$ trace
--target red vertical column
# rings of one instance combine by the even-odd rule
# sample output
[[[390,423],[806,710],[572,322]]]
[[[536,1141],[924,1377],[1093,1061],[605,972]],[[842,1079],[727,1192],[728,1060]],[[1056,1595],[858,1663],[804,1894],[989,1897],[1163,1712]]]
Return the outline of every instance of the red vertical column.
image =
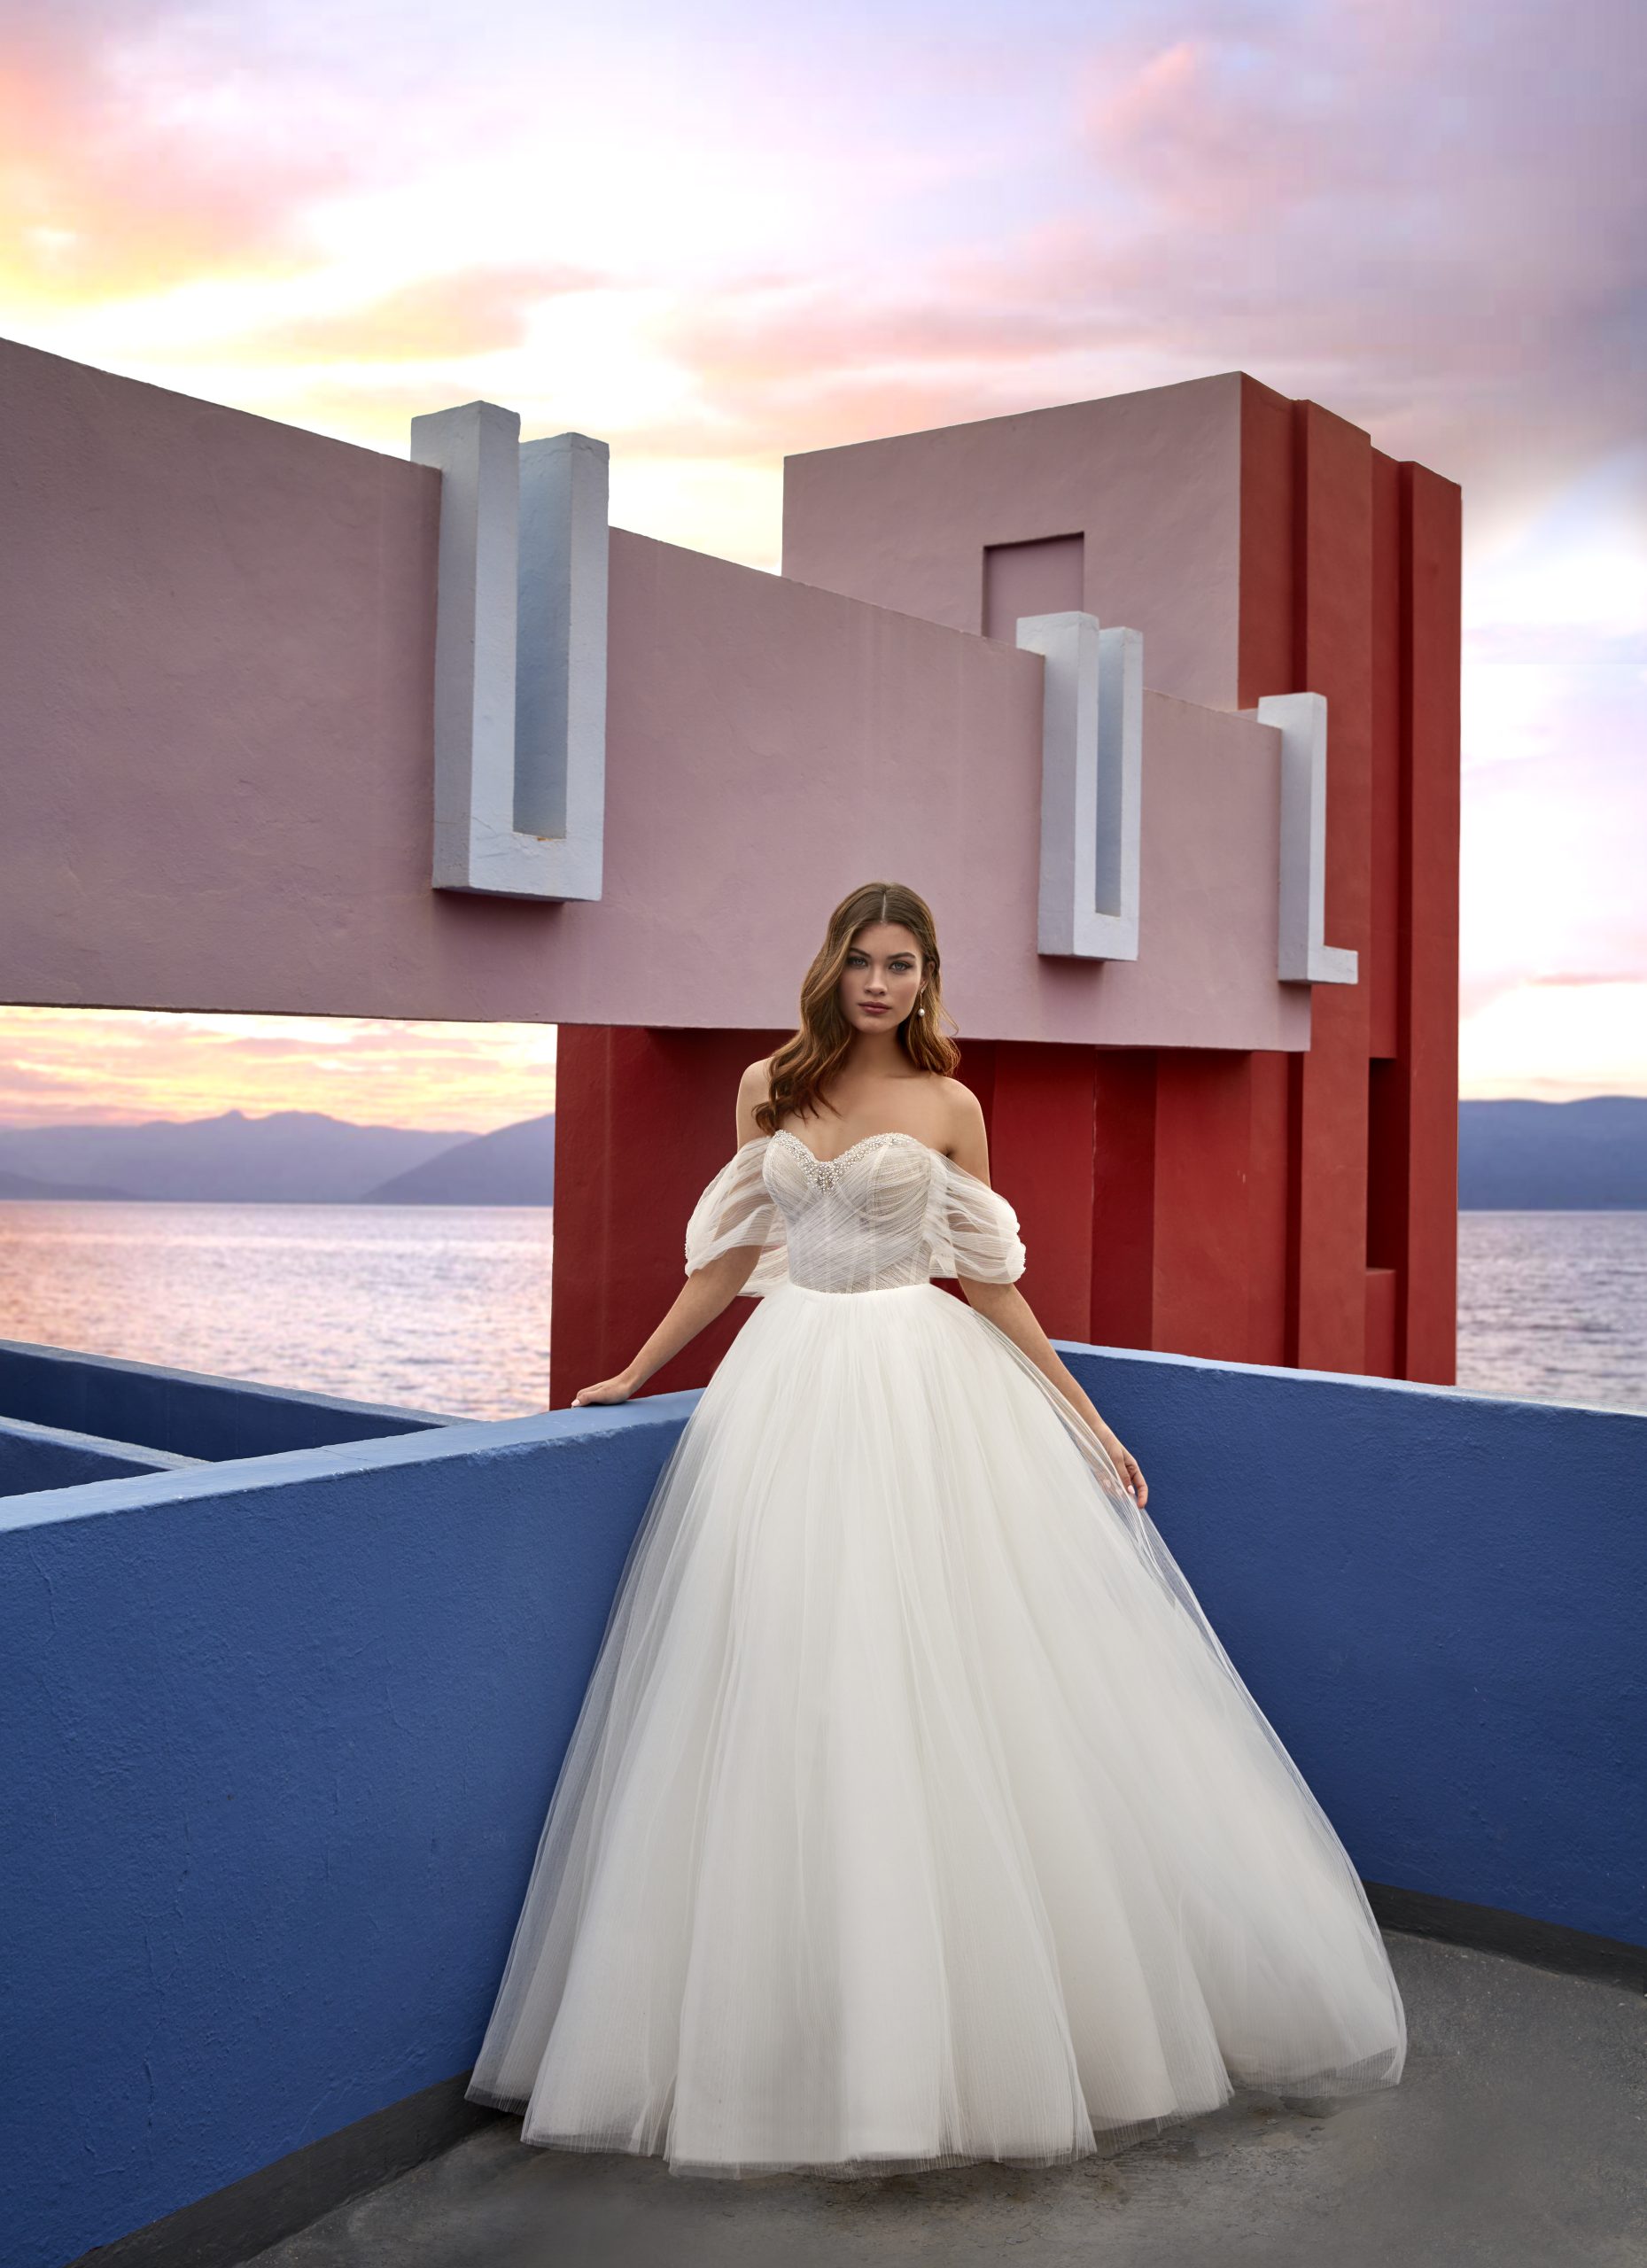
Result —
[[[1408,1232],[1410,1162],[1405,1066],[1410,898],[1402,846],[1404,789],[1403,670],[1403,513],[1400,467],[1376,449],[1371,457],[1373,563],[1373,645],[1371,874],[1372,929],[1369,1009],[1368,1317],[1366,1368],[1377,1375],[1404,1375],[1402,1317],[1408,1278]]]
[[[1256,1073],[1247,1054],[1196,1050],[1117,1050],[998,1042],[993,1050],[989,1102],[991,1175],[1019,1212],[1029,1258],[1022,1286],[1049,1335],[1240,1359],[1278,1359],[1285,1243],[1283,1091],[1271,1068]]]
[[[1408,912],[1402,882],[1402,515],[1401,468],[1376,449],[1371,453],[1372,695],[1371,699],[1371,928],[1370,965],[1367,971],[1370,1053],[1374,1059],[1394,1060],[1401,1047],[1402,936]]]
[[[1459,820],[1461,616],[1461,491],[1420,465],[1407,462],[1401,470],[1403,652],[1402,851],[1406,911],[1402,985],[1406,1136],[1410,1161],[1402,1334],[1404,1375],[1447,1384],[1456,1377]]]
[[[1423,469],[1374,454],[1378,786],[1374,834],[1375,867],[1394,870],[1378,894],[1395,899],[1387,947],[1378,961],[1371,1087],[1371,1151],[1369,1192],[1369,1283],[1379,1293],[1379,1321],[1394,1374],[1445,1383],[1454,1379],[1457,1223],[1457,1115],[1459,591],[1461,570],[1458,488]]]
[[[1198,1354],[1228,1360],[1279,1363],[1286,1360],[1289,1057],[1196,1050],[1095,1050],[1091,1293],[1085,1336],[1099,1343]]]
[[[1245,1360],[1278,1367],[1288,1362],[1290,1295],[1288,1264],[1291,1163],[1288,1136],[1291,1057],[1265,1050],[1250,1056],[1248,1094],[1251,1134],[1248,1165],[1247,1226],[1249,1242],[1247,1342]]]
[[[1358,951],[1357,983],[1313,986],[1311,1045],[1301,1063],[1300,1146],[1295,1167],[1297,1300],[1295,1361],[1303,1367],[1360,1372],[1364,1367],[1367,1314],[1366,1259],[1371,780],[1371,512],[1370,443],[1364,432],[1309,402],[1295,404],[1300,623],[1299,686],[1326,696],[1328,722],[1325,909],[1327,942]]]
[[[1018,1213],[1029,1261],[1020,1285],[1048,1335],[1084,1340],[1091,1324],[1094,1184],[1094,1051],[1087,1047],[998,1040],[994,1046],[988,1116],[991,1177]]]
[[[1253,1135],[1251,1058],[1221,1050],[1160,1050],[1157,1060],[1154,1177],[1155,1300],[1154,1346],[1165,1351],[1233,1360],[1250,1360],[1252,1231],[1250,1206]]]
[[[1286,398],[1247,377],[1242,378],[1238,702],[1252,708],[1265,693],[1299,689],[1295,448],[1294,406]],[[1253,1057],[1253,1177],[1250,1219],[1254,1251],[1249,1359],[1279,1366],[1295,1359],[1298,1282],[1293,1190],[1295,1175],[1295,1055],[1262,1051]]]
[[[1154,1051],[1099,1048],[1092,1051],[1093,1122],[1089,1309],[1085,1327],[1076,1335],[1099,1345],[1148,1348],[1154,1346],[1156,1317],[1157,1059]]]
[[[1288,1070],[1287,1360],[1307,1366],[1357,1371],[1364,1365],[1367,1325],[1366,1222],[1371,794],[1371,507],[1369,440],[1364,432],[1309,402],[1289,404],[1250,382],[1244,391],[1239,701],[1251,707],[1266,693],[1309,689],[1325,695],[1328,711],[1326,939],[1362,956],[1356,985],[1313,987],[1310,1047]]]

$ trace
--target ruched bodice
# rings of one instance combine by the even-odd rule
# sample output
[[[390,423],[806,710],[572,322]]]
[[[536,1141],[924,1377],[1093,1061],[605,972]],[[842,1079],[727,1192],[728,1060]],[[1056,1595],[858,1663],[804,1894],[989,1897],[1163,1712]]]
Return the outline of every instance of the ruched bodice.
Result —
[[[729,1248],[756,1246],[761,1255],[742,1289],[758,1296],[788,1281],[819,1292],[857,1293],[953,1277],[988,1282],[1014,1282],[1027,1260],[1014,1211],[1000,1194],[934,1147],[899,1130],[868,1135],[830,1161],[818,1160],[798,1136],[782,1129],[742,1146],[717,1174],[694,1208],[686,1235],[686,1272],[691,1274]]]

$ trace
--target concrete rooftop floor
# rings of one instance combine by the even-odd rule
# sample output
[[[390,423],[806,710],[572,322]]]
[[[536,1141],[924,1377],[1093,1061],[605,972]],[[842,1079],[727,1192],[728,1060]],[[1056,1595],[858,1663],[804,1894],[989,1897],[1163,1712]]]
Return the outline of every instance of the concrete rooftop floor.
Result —
[[[1647,1997],[1628,1986],[1560,1975],[1500,1956],[1390,1931],[1386,1937],[1409,2014],[1410,2058],[1400,2086],[1319,2117],[1255,2095],[1117,2155],[1070,2167],[1024,2171],[985,2163],[932,2173],[852,2179],[781,2174],[740,2181],[671,2177],[660,2159],[524,2148],[509,2117],[258,2256],[259,2268],[801,2268],[1011,2263],[1014,2268],[1647,2268]]]

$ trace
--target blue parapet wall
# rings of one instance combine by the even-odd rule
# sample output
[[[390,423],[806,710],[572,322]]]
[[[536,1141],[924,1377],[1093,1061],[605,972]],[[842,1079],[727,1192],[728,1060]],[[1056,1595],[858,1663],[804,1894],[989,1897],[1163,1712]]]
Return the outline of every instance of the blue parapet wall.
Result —
[[[78,1486],[96,1480],[127,1477],[185,1468],[199,1461],[168,1453],[0,1416],[0,1498],[40,1490]]]
[[[635,1527],[693,1394],[495,1424],[463,1425],[69,1489],[0,1504],[0,1732],[12,1829],[0,1843],[0,1918],[12,1972],[0,2020],[0,2161],[9,2169],[6,2268],[55,2268],[469,2067],[486,2023],[560,1760]],[[1063,1347],[1060,1350],[1147,1469],[1154,1515],[1243,1673],[1325,1805],[1364,1876],[1643,1944],[1641,1612],[1647,1564],[1647,1418],[1492,1402],[1441,1390]]]
[[[10,1829],[0,1840],[0,1925],[9,1974],[0,2002],[0,2163],[5,2167],[4,2268],[55,2268],[470,2064],[503,1961],[543,1815],[636,1523],[694,1394],[502,1423],[467,1425],[0,1503],[0,1731]]]
[[[1508,1400],[1413,1384],[1060,1344],[1060,1352],[1102,1413],[1145,1466],[1154,1516],[1237,1666],[1328,1811],[1364,1879],[1503,1910],[1637,1945],[1647,1944],[1647,1415]]]
[[[34,1344],[0,1340],[0,1417],[108,1440],[115,1449],[134,1445],[203,1461],[240,1458],[350,1441],[371,1439],[457,1422],[439,1415]]]

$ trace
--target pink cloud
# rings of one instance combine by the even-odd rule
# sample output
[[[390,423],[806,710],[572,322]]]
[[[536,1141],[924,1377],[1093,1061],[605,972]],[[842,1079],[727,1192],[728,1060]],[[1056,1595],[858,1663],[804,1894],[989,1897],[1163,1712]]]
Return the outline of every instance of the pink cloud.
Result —
[[[164,40],[177,11],[155,0],[58,0],[12,21],[0,64],[0,274],[29,299],[66,300],[154,288],[215,271],[286,267],[301,261],[291,228],[295,210],[310,196],[337,188],[353,170],[351,157],[322,131],[298,134],[276,111],[248,100],[214,116],[207,107],[190,114],[175,68],[162,71],[151,44]]]
[[[1639,427],[1635,334],[1644,199],[1631,120],[1643,75],[1630,11],[1612,0],[1587,17],[1588,44],[1519,0],[1478,19],[1398,6],[1341,5],[1282,18],[1220,5],[1180,12],[1166,41],[1130,32],[1091,44],[1075,66],[1071,128],[1076,173],[1046,190],[1035,214],[903,263],[890,286],[861,268],[752,278],[676,311],[658,340],[695,377],[705,411],[627,439],[660,454],[794,449],[1235,368],[1342,411],[1396,456],[1414,456],[1466,485],[1476,510],[1544,495]]]
[[[1618,971],[1582,971],[1553,973],[1529,978],[1527,983],[1534,989],[1586,988],[1647,980],[1647,967],[1623,974]]]
[[[354,309],[284,322],[276,328],[241,332],[233,343],[232,354],[267,363],[338,358],[381,363],[478,355],[523,345],[532,309],[548,299],[601,288],[607,279],[591,270],[564,262],[461,271],[419,280]]]

